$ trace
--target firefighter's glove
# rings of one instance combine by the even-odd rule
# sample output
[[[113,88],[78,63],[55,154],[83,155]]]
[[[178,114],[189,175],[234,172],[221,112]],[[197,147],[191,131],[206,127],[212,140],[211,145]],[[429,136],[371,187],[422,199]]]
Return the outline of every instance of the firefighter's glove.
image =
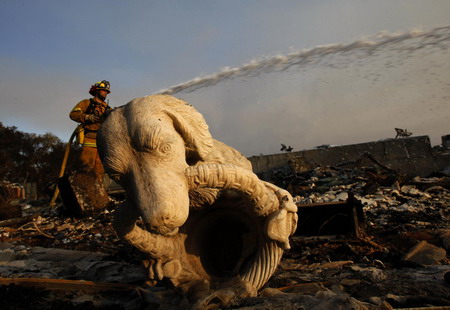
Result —
[[[85,123],[89,124],[96,123],[100,121],[100,116],[93,114],[87,114],[85,117]]]

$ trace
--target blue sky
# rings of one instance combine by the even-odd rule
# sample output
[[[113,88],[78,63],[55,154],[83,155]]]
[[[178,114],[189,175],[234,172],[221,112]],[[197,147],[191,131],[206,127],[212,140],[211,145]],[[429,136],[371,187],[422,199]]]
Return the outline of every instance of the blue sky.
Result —
[[[68,118],[68,113],[77,102],[89,96],[87,92],[93,82],[104,79],[111,81],[112,92],[109,98],[111,106],[120,106],[134,98],[148,95],[195,78],[218,73],[226,67],[239,67],[251,61],[334,43],[348,44],[362,38],[373,36],[381,32],[400,33],[418,29],[429,31],[437,27],[450,26],[450,0],[342,0],[296,1],[292,0],[164,1],[101,1],[42,1],[0,0],[0,122],[8,126],[16,126],[22,131],[40,133],[51,132],[67,141],[76,124]],[[220,83],[209,89],[179,96],[197,107],[209,123],[214,137],[235,147],[247,155],[277,152],[281,143],[289,144],[299,149],[325,144],[353,143],[390,137],[394,126],[405,126],[419,134],[433,134],[436,142],[442,135],[450,133],[450,127],[435,129],[436,124],[448,124],[448,108],[441,104],[449,94],[445,88],[449,75],[442,71],[429,72],[431,60],[422,55],[415,61],[424,63],[422,70],[429,77],[438,75],[441,88],[431,91],[428,97],[420,101],[435,102],[434,109],[445,109],[438,120],[420,110],[422,121],[413,121],[414,113],[392,122],[386,130],[374,124],[363,130],[349,127],[349,121],[342,117],[343,123],[336,121],[337,115],[329,109],[329,98],[348,89],[346,101],[351,88],[358,84],[358,92],[369,90],[373,83],[360,84],[352,75],[358,69],[344,70],[337,75],[348,76],[347,84],[340,85],[330,72],[318,68],[309,81],[301,77],[303,70],[270,76],[262,75],[229,83]],[[291,111],[281,103],[301,99],[314,102],[314,110],[309,106],[302,106],[301,127],[293,120],[283,128],[283,120],[271,125],[272,116],[283,110]],[[307,98],[290,92],[293,87],[283,89],[280,85],[296,79]],[[441,56],[436,50],[432,55],[434,61],[443,64],[450,62],[448,50],[444,49]],[[267,96],[267,92],[280,94],[261,110],[254,110]],[[413,94],[406,85],[400,90],[396,87],[397,101],[406,93]],[[398,74],[417,70],[412,64],[391,74]],[[375,62],[362,69],[371,71],[380,64],[384,64],[384,60]],[[319,72],[327,72],[326,82],[318,82]],[[390,75],[381,77],[394,83],[398,81]],[[420,87],[424,85],[409,79],[408,84]],[[316,120],[325,119],[323,125],[316,129]],[[363,113],[359,119],[371,123]],[[380,118],[392,113],[387,108]],[[330,97],[321,97],[316,93],[328,93]],[[349,109],[345,102],[335,103]],[[336,136],[330,133],[336,132],[336,128],[342,128]],[[410,95],[408,101],[418,97]]]

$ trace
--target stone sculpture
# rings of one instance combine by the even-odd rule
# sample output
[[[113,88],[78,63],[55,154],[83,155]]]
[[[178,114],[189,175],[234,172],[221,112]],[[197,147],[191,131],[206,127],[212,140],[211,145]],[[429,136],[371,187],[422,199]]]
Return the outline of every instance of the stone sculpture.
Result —
[[[284,190],[261,180],[252,172],[250,162],[236,150],[212,138],[202,115],[186,102],[168,95],[153,95],[135,99],[123,106],[113,110],[104,123],[98,134],[97,142],[101,159],[108,174],[127,191],[127,201],[115,211],[114,227],[118,234],[147,255],[148,278],[155,280],[169,279],[173,284],[186,290],[203,306],[218,298],[223,303],[231,296],[252,296],[266,283],[276,269],[284,250],[289,249],[289,238],[297,227],[297,208],[290,194]]]

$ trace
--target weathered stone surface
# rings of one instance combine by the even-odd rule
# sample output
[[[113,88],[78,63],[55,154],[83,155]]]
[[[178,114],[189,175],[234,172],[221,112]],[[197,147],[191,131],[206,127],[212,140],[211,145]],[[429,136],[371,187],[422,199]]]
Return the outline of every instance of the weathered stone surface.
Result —
[[[252,171],[251,163],[236,150],[212,138],[202,115],[185,102],[171,96],[156,95],[132,100],[126,105],[116,109],[108,116],[97,136],[98,149],[106,172],[126,190],[128,199],[116,212],[114,224],[117,234],[148,255],[147,266],[149,279],[157,281],[165,278],[197,297],[199,305],[206,305],[213,299],[222,300],[225,305],[230,297],[253,295],[266,283],[277,267],[283,251],[290,248],[289,239],[297,227],[297,208],[289,192],[274,185],[260,180]],[[139,217],[144,221],[142,226],[135,225]]]

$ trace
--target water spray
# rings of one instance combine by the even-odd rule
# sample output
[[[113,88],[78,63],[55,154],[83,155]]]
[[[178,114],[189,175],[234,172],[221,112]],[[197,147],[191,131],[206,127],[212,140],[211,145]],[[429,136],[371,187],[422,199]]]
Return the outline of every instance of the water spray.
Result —
[[[411,51],[410,47],[401,46],[402,42],[412,39],[420,41],[414,46],[414,50],[420,49],[431,46],[438,46],[444,42],[450,40],[450,26],[433,29],[427,32],[416,30],[412,30],[406,33],[396,34],[380,33],[373,39],[361,39],[349,44],[337,44],[323,45],[308,49],[301,50],[285,55],[278,55],[258,60],[253,60],[249,63],[235,68],[226,67],[221,72],[202,77],[198,77],[186,82],[170,87],[167,89],[159,91],[160,94],[175,94],[183,91],[190,93],[201,88],[213,86],[220,82],[238,77],[257,76],[263,73],[268,72],[285,71],[291,67],[317,63],[326,56],[347,53],[357,50],[370,55],[381,48],[390,48],[400,51]]]

